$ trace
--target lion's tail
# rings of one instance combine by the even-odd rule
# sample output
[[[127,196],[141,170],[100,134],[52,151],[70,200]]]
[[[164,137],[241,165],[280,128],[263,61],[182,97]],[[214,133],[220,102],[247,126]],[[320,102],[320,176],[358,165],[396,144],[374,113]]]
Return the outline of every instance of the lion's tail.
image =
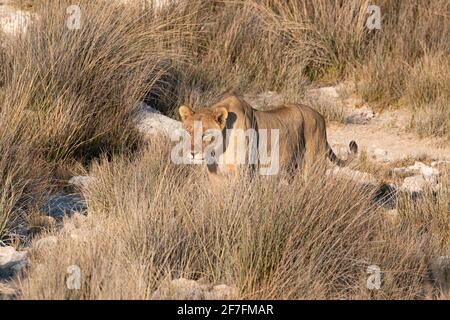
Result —
[[[331,161],[335,164],[341,167],[347,166],[350,163],[355,159],[358,151],[358,146],[355,141],[352,140],[349,144],[350,152],[346,160],[339,159],[334,152],[328,142],[327,143],[327,155],[330,160]]]

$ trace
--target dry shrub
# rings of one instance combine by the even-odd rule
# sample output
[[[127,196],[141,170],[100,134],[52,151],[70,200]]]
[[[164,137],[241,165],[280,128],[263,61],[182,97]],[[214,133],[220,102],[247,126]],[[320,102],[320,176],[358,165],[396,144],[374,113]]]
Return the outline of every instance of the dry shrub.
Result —
[[[426,55],[414,65],[408,76],[406,85],[405,102],[414,107],[411,117],[409,128],[417,132],[421,136],[434,136],[448,138],[450,137],[450,108],[447,106],[450,98],[450,63],[447,54],[439,52],[433,55]]]
[[[381,30],[369,30],[366,26],[368,1],[348,1],[342,2],[318,1],[280,1],[276,0],[231,2],[198,0],[189,2],[188,6],[177,5],[177,10],[194,13],[185,15],[183,22],[190,25],[192,33],[199,40],[185,50],[193,59],[193,65],[187,69],[184,65],[170,79],[177,79],[170,104],[188,103],[192,105],[206,105],[228,92],[242,93],[259,92],[269,90],[282,92],[291,102],[301,100],[305,89],[311,82],[335,82],[347,77],[356,79],[358,90],[366,101],[383,108],[396,103],[415,92],[429,91],[427,82],[408,81],[412,69],[420,69],[419,65],[429,56],[437,61],[432,65],[447,64],[449,25],[445,15],[439,13],[449,5],[446,1],[419,0],[406,2],[380,1],[380,6],[382,17]],[[448,72],[442,70],[438,73],[448,82]],[[442,93],[449,90],[442,85],[434,88]]]
[[[24,212],[39,205],[38,195],[54,186],[55,167],[70,165],[76,160],[88,165],[92,159],[107,155],[92,171],[97,180],[86,193],[89,208],[87,224],[81,228],[82,237],[64,234],[55,248],[32,252],[32,265],[27,276],[21,280],[22,298],[98,298],[147,298],[168,277],[187,277],[237,285],[241,298],[423,298],[429,262],[448,251],[448,229],[436,227],[448,217],[448,193],[434,194],[408,205],[399,204],[400,223],[385,221],[382,210],[371,202],[371,191],[347,182],[315,175],[307,185],[298,177],[288,186],[261,179],[242,181],[219,197],[211,195],[202,170],[175,166],[168,162],[168,150],[158,145],[137,159],[127,159],[128,154],[139,146],[139,137],[134,130],[134,114],[137,102],[145,96],[148,102],[170,114],[180,103],[207,105],[227,92],[282,91],[292,101],[298,101],[310,81],[333,82],[350,75],[357,79],[359,90],[366,100],[384,105],[397,103],[402,98],[444,106],[431,123],[429,133],[448,132],[448,124],[436,126],[448,113],[448,72],[438,67],[448,56],[448,25],[444,14],[448,2],[419,0],[405,2],[381,1],[382,29],[370,31],[364,28],[368,1],[326,1],[175,1],[167,7],[142,11],[138,0],[122,6],[106,1],[81,1],[82,25],[81,30],[69,30],[66,26],[68,0],[46,1],[35,9],[40,18],[34,18],[26,34],[3,41],[0,50],[0,175],[0,235]],[[77,265],[82,269],[82,290],[68,290],[65,285],[67,267]],[[367,291],[367,266],[378,265],[382,272],[382,288],[377,291]],[[430,220],[433,227],[423,228]]]
[[[50,189],[53,183],[48,176],[59,178],[55,172],[50,175],[46,167],[54,168],[76,160],[88,164],[90,160],[103,154],[127,153],[136,149],[140,141],[134,125],[135,113],[138,103],[147,92],[155,89],[157,82],[166,71],[166,60],[183,59],[173,46],[183,43],[186,30],[182,25],[176,30],[165,27],[169,24],[175,25],[179,17],[172,15],[156,16],[153,11],[142,11],[138,2],[124,6],[104,1],[81,1],[81,28],[73,31],[66,26],[68,17],[66,10],[71,1],[58,0],[42,3],[32,16],[26,33],[11,37],[3,37],[0,49],[0,99],[1,123],[0,142],[2,167],[5,171],[0,185],[4,198],[11,202],[0,208],[1,221],[14,219],[10,212],[24,191],[24,184],[29,185],[36,177],[43,176],[37,180],[47,180],[46,189]],[[11,184],[11,179],[25,182]],[[33,201],[31,194],[22,195]],[[142,21],[151,19],[152,23],[146,24]],[[7,191],[9,186],[18,190]],[[14,201],[9,194],[16,195]]]
[[[46,0],[10,0],[8,4],[13,6],[21,10],[34,10],[37,6],[42,5],[42,3]]]
[[[325,77],[334,79],[340,78],[359,57],[366,32],[364,28],[365,3],[349,2],[341,4],[332,4],[326,1],[303,2],[297,1],[241,1],[235,2],[198,0],[189,2],[185,10],[192,12],[192,7],[196,9],[187,22],[193,26],[192,34],[198,34],[197,41],[187,51],[194,59],[192,67],[179,72],[179,85],[177,89],[178,102],[187,102],[192,105],[203,105],[211,103],[219,96],[229,92],[244,93],[271,90],[283,92],[291,101],[299,101],[310,81]]]
[[[100,1],[93,2],[87,1],[81,3],[82,23],[80,30],[71,30],[66,25],[67,17],[66,10],[69,3],[63,0],[44,4],[26,34],[8,43],[7,59],[12,63],[14,72],[6,82],[4,104],[16,108],[22,107],[26,111],[32,137],[36,146],[43,149],[46,158],[57,161],[73,156],[88,158],[103,152],[123,151],[132,148],[136,139],[132,118],[138,102],[152,87],[164,71],[163,67],[165,60],[178,57],[172,46],[182,34],[184,30],[179,30],[177,34],[163,29],[171,18],[155,20],[148,25],[141,22],[145,14],[136,6],[123,7]]]
[[[313,174],[310,183],[305,184],[300,174],[288,185],[278,183],[277,179],[256,178],[253,182],[243,179],[220,195],[211,194],[203,168],[170,164],[167,143],[155,144],[140,159],[133,161],[122,159],[98,164],[93,171],[96,181],[86,192],[89,210],[88,222],[81,228],[83,237],[78,239],[66,234],[55,247],[35,252],[32,257],[32,266],[26,278],[20,280],[22,299],[111,299],[115,298],[138,299],[150,299],[153,291],[166,279],[182,277],[237,286],[241,298],[279,299],[360,298],[387,298],[400,299],[424,297],[423,285],[426,280],[427,259],[435,255],[442,246],[430,245],[431,232],[417,233],[407,218],[402,226],[390,224],[382,217],[383,209],[373,204],[371,198],[373,190],[359,187],[350,182]],[[79,266],[82,274],[81,290],[68,290],[65,285],[66,269],[73,264]],[[369,291],[366,287],[368,265],[378,265],[383,273],[381,290]]]
[[[407,87],[407,80],[410,75],[411,68],[426,55],[444,52],[448,55],[448,40],[449,28],[448,19],[443,13],[448,6],[448,1],[442,1],[416,0],[403,2],[381,1],[376,4],[380,6],[382,17],[381,29],[373,31],[374,35],[368,44],[365,55],[366,59],[361,61],[362,71],[357,77],[363,81],[360,85],[360,91],[366,100],[384,107],[396,103],[402,98]],[[422,91],[420,83],[416,83],[413,90]]]
[[[0,151],[2,155],[0,161],[0,239],[7,242],[11,242],[24,239],[17,239],[18,235],[24,236],[24,230],[18,230],[18,228],[23,227],[26,220],[28,210],[31,210],[39,204],[50,177],[50,173],[46,164],[32,157],[33,150],[18,148],[14,145],[9,145],[7,141],[2,140],[0,135]],[[4,123],[0,119],[0,126]]]
[[[408,128],[418,133],[422,137],[436,136],[444,138],[444,143],[450,139],[450,109],[448,106],[448,100],[440,99],[434,103],[423,106],[415,111],[412,115]]]
[[[409,73],[406,84],[406,89],[405,98],[408,100],[405,102],[417,108],[434,103],[438,100],[447,101],[450,99],[450,63],[448,53],[438,52],[433,55],[426,55],[419,60],[417,62]]]

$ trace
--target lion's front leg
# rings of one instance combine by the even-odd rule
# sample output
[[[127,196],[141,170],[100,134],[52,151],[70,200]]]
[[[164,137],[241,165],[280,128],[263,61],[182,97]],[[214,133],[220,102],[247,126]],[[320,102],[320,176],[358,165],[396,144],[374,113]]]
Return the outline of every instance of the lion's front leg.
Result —
[[[219,195],[223,194],[224,190],[228,187],[230,183],[234,184],[238,181],[239,173],[237,166],[233,165],[219,166],[216,164],[211,165],[207,165],[208,177],[211,188],[211,190],[214,194]]]

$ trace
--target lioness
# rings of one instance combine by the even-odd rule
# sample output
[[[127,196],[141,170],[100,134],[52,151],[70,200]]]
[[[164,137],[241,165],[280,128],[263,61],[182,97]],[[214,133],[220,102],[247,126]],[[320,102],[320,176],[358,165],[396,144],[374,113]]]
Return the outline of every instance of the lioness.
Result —
[[[272,166],[275,161],[281,168],[294,169],[300,166],[304,169],[305,176],[315,160],[327,158],[339,166],[344,166],[354,159],[358,148],[355,142],[351,141],[349,145],[350,153],[346,160],[339,159],[332,150],[327,140],[325,125],[325,121],[322,115],[308,106],[297,104],[288,104],[269,111],[259,111],[254,109],[242,98],[234,95],[226,98],[211,107],[195,112],[189,107],[184,105],[178,108],[183,127],[192,138],[200,132],[200,139],[191,139],[190,152],[191,159],[205,161],[205,148],[213,146],[215,161],[207,163],[208,173],[212,182],[220,182],[220,177],[232,173],[237,173],[240,167],[252,168],[255,170],[261,167],[261,153],[263,146],[275,155],[266,165]],[[256,162],[243,163],[238,154],[243,151],[250,158],[250,152],[257,153]],[[212,129],[218,132],[220,136],[208,134]],[[242,132],[247,143],[242,144]],[[252,146],[256,146],[256,150],[250,151]]]

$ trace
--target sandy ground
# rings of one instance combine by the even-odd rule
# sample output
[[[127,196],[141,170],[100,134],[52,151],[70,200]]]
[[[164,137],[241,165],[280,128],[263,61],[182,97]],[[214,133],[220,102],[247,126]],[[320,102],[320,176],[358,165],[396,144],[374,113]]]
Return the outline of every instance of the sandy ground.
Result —
[[[338,148],[348,145],[349,140],[352,139],[357,142],[361,150],[366,150],[368,154],[378,159],[388,161],[399,160],[410,157],[415,158],[425,157],[435,160],[450,160],[450,142],[430,137],[424,138],[420,138],[415,134],[406,131],[405,126],[409,120],[408,110],[398,110],[396,111],[387,111],[380,114],[376,114],[374,118],[366,124],[328,124],[328,137],[331,145]]]
[[[318,103],[329,108],[343,108],[346,118],[351,120],[343,123],[327,122],[327,129],[328,139],[334,150],[340,154],[345,154],[350,140],[356,140],[360,150],[366,151],[369,156],[379,161],[388,162],[411,158],[423,158],[435,160],[450,160],[450,142],[432,137],[422,138],[406,129],[411,117],[409,109],[389,110],[378,113],[373,112],[370,107],[360,99],[350,97],[343,88],[346,84],[340,84],[336,86],[313,89],[306,92],[306,101],[297,101],[313,106]],[[275,92],[266,92],[261,94],[244,96],[255,108],[263,110],[273,108],[268,106],[275,106],[283,103],[283,98]]]

